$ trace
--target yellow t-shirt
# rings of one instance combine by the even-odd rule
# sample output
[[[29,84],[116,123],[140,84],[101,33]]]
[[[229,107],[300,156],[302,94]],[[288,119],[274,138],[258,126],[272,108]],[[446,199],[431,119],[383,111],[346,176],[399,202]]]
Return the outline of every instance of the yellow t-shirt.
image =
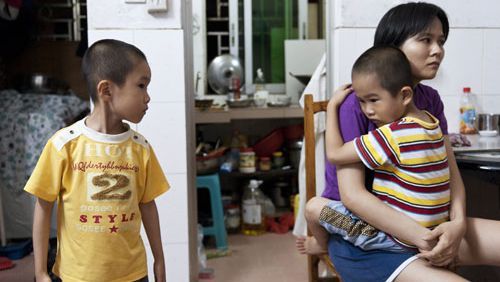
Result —
[[[46,201],[58,201],[58,250],[53,272],[64,281],[135,281],[147,275],[146,253],[140,235],[141,219],[139,204],[149,202],[169,189],[169,185],[152,149],[143,136],[130,129],[123,133],[115,135],[102,134],[85,126],[84,119],[57,132],[47,143],[33,172],[24,190]]]

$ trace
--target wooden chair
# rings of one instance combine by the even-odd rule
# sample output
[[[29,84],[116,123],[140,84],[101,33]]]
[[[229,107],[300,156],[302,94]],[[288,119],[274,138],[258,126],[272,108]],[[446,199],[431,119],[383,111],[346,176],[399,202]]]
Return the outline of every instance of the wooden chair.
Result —
[[[306,202],[313,197],[316,196],[316,192],[315,149],[314,114],[319,112],[326,111],[327,107],[328,101],[320,101],[314,102],[312,94],[305,94],[304,99],[304,124],[305,146],[306,194]],[[319,278],[318,269],[318,265],[320,261],[323,261],[329,271],[336,276],[332,279],[328,279],[328,281],[341,281],[339,276],[333,264],[327,255],[318,256],[314,255],[308,255],[308,282],[325,281],[327,280]],[[310,237],[311,233],[308,228],[308,234]]]

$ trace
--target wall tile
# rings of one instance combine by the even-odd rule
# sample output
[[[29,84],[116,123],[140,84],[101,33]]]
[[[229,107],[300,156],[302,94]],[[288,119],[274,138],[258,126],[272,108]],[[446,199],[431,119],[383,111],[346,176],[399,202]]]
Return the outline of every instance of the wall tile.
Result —
[[[114,39],[123,41],[132,44],[134,44],[134,32],[131,30],[118,30],[114,29],[104,30],[100,30],[90,29],[89,27],[88,34],[88,38],[89,46],[95,42],[102,39]]]
[[[495,94],[497,95],[482,95],[480,98],[480,104],[482,108],[479,111],[479,113],[489,113],[500,114],[500,94]]]
[[[166,271],[167,275],[166,280],[168,281],[185,282],[189,282],[189,251],[187,242],[180,244],[163,244],[163,250],[164,254],[166,263]],[[148,275],[149,281],[154,281],[154,272],[153,268],[154,258],[149,250],[147,253]],[[149,243],[145,242],[145,246],[146,250],[150,249]]]
[[[430,0],[426,2],[434,3],[442,8],[447,13],[451,27],[477,27],[500,28],[500,23],[498,20],[498,12],[500,8],[500,3],[496,0],[480,0],[476,1],[460,0]],[[335,10],[335,15],[334,20],[336,26],[347,27],[375,27],[384,14],[391,8],[399,4],[409,2],[406,0],[336,0],[333,5],[330,5],[330,9]]]
[[[147,4],[128,4],[121,0],[87,0],[88,22],[89,29],[112,28],[145,29],[158,28],[181,29],[181,1],[177,0],[167,0],[168,4],[168,9],[167,13],[151,14],[147,13],[147,9],[151,3],[157,1],[147,1]]]
[[[441,96],[441,98],[444,104],[444,109],[445,117],[447,118],[448,128],[448,132],[451,133],[457,133],[459,128],[459,111],[460,105],[459,101],[460,101],[459,95],[455,95],[457,96]]]
[[[333,78],[334,82],[334,88],[347,83],[351,82],[351,72],[352,66],[357,58],[367,49],[372,46],[373,43],[374,29],[370,28],[350,29],[341,29],[343,28],[335,30],[334,40],[336,41],[335,46],[337,47],[335,53],[335,58],[332,63],[335,77]]]
[[[184,76],[184,59],[183,30],[142,30],[134,32],[134,42],[146,55],[152,71],[152,80],[149,89],[152,101],[159,102],[185,102]],[[151,38],[154,38],[154,43],[152,44]]]
[[[489,30],[484,30],[484,75],[483,80],[484,86],[483,93],[489,95],[494,94],[500,96],[500,83],[499,85],[500,77],[500,29],[493,29]],[[498,100],[497,103],[500,103]]]
[[[483,31],[478,29],[451,29],[449,37],[445,45],[445,56],[438,73],[435,79],[428,81],[424,81],[423,83],[433,87],[439,91],[442,96],[459,96],[462,91],[463,87],[471,87],[475,93],[482,93],[482,83],[483,39]]]
[[[185,114],[185,103],[166,103],[150,102],[147,114],[138,126],[138,131],[145,136],[152,145],[163,169],[168,173],[187,173],[186,156],[187,148]]]

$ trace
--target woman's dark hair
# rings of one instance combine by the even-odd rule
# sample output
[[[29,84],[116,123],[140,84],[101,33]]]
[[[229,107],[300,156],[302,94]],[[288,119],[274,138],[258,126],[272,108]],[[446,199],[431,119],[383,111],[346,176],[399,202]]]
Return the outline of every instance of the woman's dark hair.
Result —
[[[405,54],[398,48],[388,45],[386,46],[374,46],[365,51],[355,62],[352,69],[352,77],[359,75],[375,75],[380,84],[380,86],[389,92],[394,96],[405,86],[412,86],[411,66]]]
[[[115,83],[119,86],[122,86],[125,82],[127,75],[132,72],[138,61],[137,59],[147,61],[146,57],[143,52],[133,45],[117,40],[109,39],[105,39],[96,42],[88,48],[82,60],[82,70],[87,86],[90,97],[95,104],[97,101],[97,84],[102,80],[109,80]]]
[[[433,4],[422,2],[411,2],[409,3],[401,4],[390,9],[381,19],[377,27],[374,40],[374,46],[383,45],[391,45],[399,48],[407,39],[424,31],[430,26],[436,16],[441,22],[445,40],[447,39],[449,31],[449,23],[446,13],[439,7]]]

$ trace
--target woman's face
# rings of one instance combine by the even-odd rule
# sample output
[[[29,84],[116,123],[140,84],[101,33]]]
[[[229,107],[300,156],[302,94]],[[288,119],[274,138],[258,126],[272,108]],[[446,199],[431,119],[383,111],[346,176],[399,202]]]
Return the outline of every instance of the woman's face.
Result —
[[[436,75],[445,53],[444,48],[445,38],[440,20],[436,17],[432,22],[428,29],[414,36],[407,39],[400,47],[407,57],[410,63],[413,79],[415,84],[422,80],[433,79]]]

